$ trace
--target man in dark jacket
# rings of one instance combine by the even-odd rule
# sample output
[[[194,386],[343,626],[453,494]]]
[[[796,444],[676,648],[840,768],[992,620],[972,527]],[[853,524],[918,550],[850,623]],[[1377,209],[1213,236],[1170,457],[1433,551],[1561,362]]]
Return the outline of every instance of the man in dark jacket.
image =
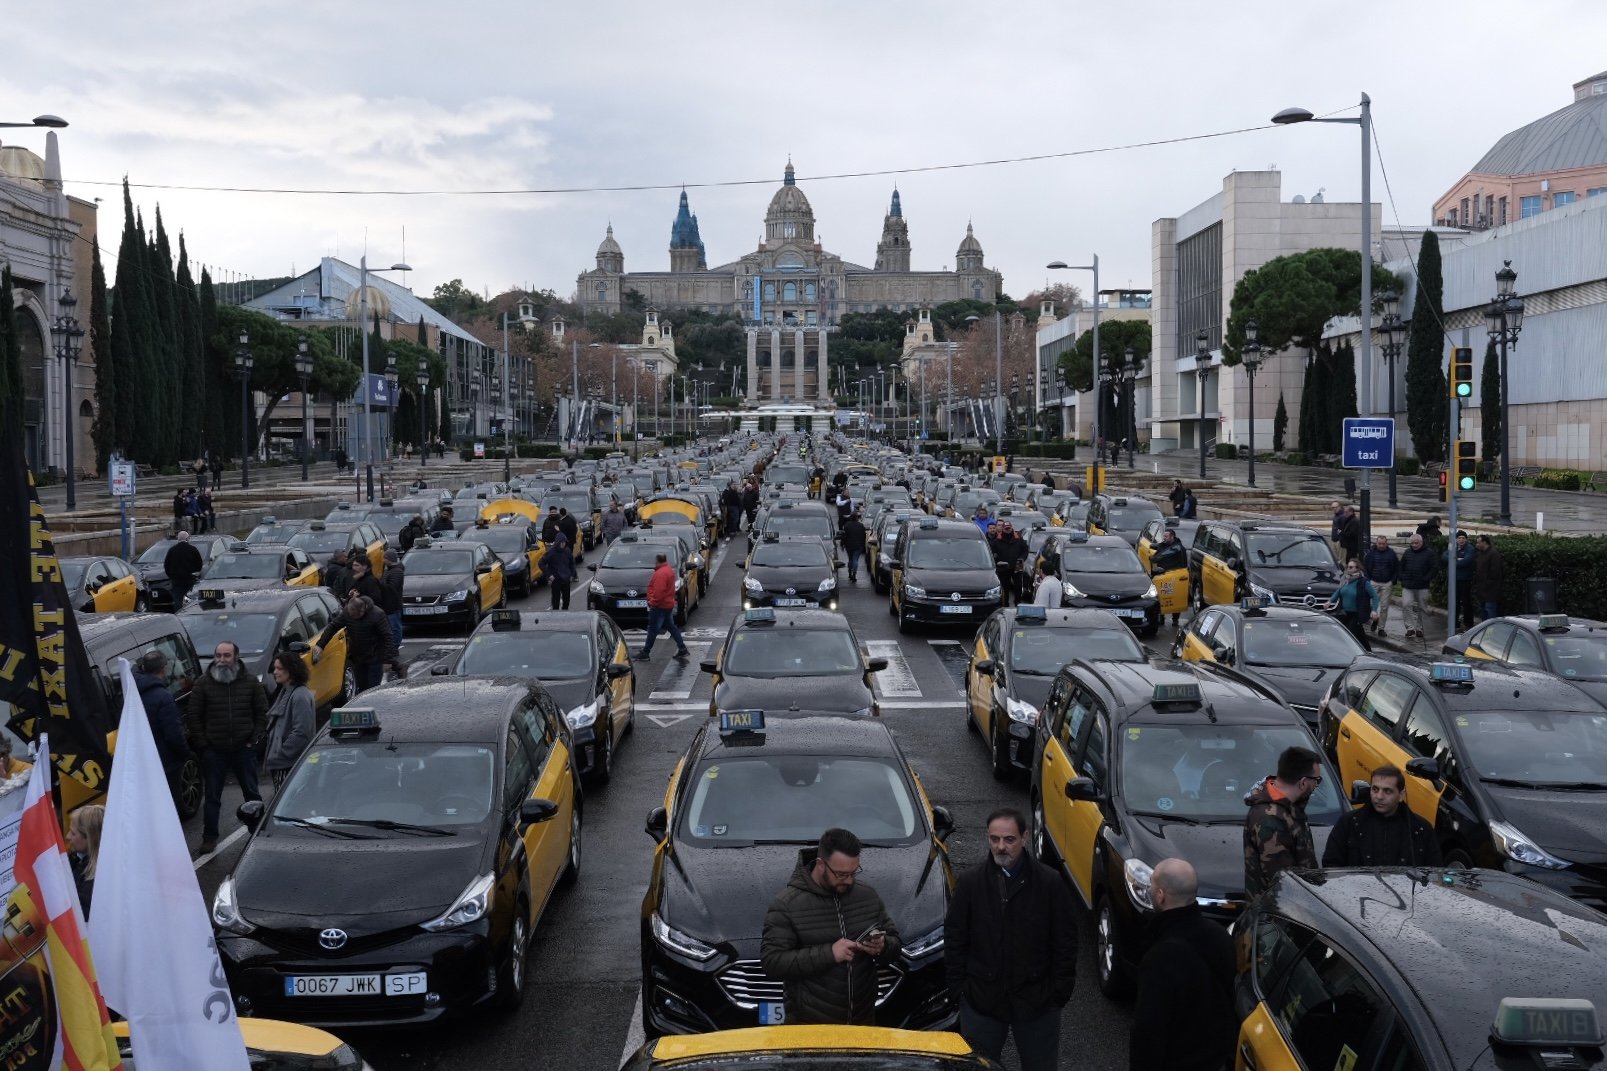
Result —
[[[369,560],[366,554],[359,554],[352,557],[350,564],[351,576],[351,583],[349,591],[368,597],[378,606],[384,609],[384,585],[372,573]]]
[[[1203,915],[1196,901],[1197,877],[1193,867],[1183,859],[1171,858],[1157,862],[1150,879],[1150,897],[1155,913],[1150,929],[1152,942],[1138,969],[1136,1001],[1130,1035],[1129,1068],[1174,1071],[1218,1071],[1230,1065],[1239,1027],[1234,1005],[1234,986],[1237,968],[1235,946],[1226,928]]]
[[[1423,621],[1430,586],[1438,572],[1439,562],[1434,552],[1426,546],[1421,535],[1415,533],[1410,537],[1408,548],[1402,555],[1399,574],[1402,591],[1402,602],[1406,638],[1424,638]]]
[[[1018,810],[1003,807],[989,815],[986,825],[988,858],[962,873],[951,897],[944,925],[944,959],[949,989],[960,1001],[960,1030],[977,1051],[998,1061],[1008,1034],[1013,1032],[1023,1071],[1054,1071],[1058,1066],[1060,1012],[1074,991],[1077,953],[1076,923],[1070,891],[1058,874],[1026,853],[1027,820]]]
[[[344,629],[346,636],[346,665],[353,670],[358,692],[380,685],[386,664],[399,668],[398,642],[390,630],[388,618],[372,600],[354,592],[345,603],[341,614],[332,618],[312,647],[313,662],[321,661],[322,651],[340,630]]]
[[[541,529],[540,538],[543,543],[550,546],[556,539],[560,533],[558,525],[558,517],[556,512],[549,512],[543,517]]]
[[[1245,878],[1247,893],[1256,897],[1268,888],[1276,874],[1288,869],[1314,869],[1318,865],[1313,840],[1305,814],[1305,802],[1322,782],[1323,766],[1316,751],[1293,745],[1280,754],[1276,773],[1255,785],[1246,796],[1248,807],[1244,828]]]
[[[1361,563],[1363,573],[1372,584],[1376,593],[1377,617],[1372,624],[1372,630],[1375,634],[1384,631],[1393,594],[1393,587],[1400,575],[1400,559],[1389,545],[1387,536],[1380,534],[1374,536],[1373,545],[1364,553]]]
[[[429,527],[429,534],[452,531],[456,528],[453,506],[443,504],[437,516],[431,523]]]
[[[741,502],[746,526],[750,527],[754,524],[760,500],[760,494],[757,480],[750,480],[745,484],[741,494]]]
[[[1397,766],[1385,765],[1371,771],[1370,804],[1346,813],[1335,823],[1322,855],[1322,867],[1441,866],[1441,853],[1433,827],[1424,819],[1412,812],[1405,802],[1406,782],[1403,772]]]
[[[762,930],[761,963],[766,976],[783,982],[786,1024],[874,1025],[877,990],[877,962],[895,962],[901,947],[900,937],[877,892],[859,879],[861,843],[849,830],[834,828],[824,832],[817,847],[800,850],[799,861],[787,885],[768,906]]]
[[[847,559],[848,577],[850,583],[856,582],[859,569],[865,558],[867,533],[859,510],[855,510],[839,527],[839,538]]]
[[[262,684],[240,663],[238,646],[231,641],[222,641],[216,646],[212,663],[192,689],[184,716],[185,732],[191,749],[200,755],[205,782],[201,854],[210,853],[216,846],[223,788],[227,775],[233,772],[246,801],[260,800],[255,742],[263,736],[267,723],[267,698]]]
[[[181,528],[177,534],[175,544],[164,554],[163,569],[170,582],[173,595],[173,603],[175,611],[183,607],[185,597],[193,587],[204,566],[202,555],[198,549],[190,540],[190,532]]]
[[[349,556],[347,551],[341,550],[333,553],[329,561],[323,568],[321,572],[324,586],[328,588],[338,601],[343,602],[352,589],[353,576],[348,560]]]
[[[405,554],[411,549],[418,538],[426,534],[422,516],[414,515],[401,530],[398,536],[398,540],[401,552]]]
[[[569,610],[572,586],[577,574],[575,562],[568,540],[561,532],[547,548],[539,562],[543,574],[549,581],[551,604],[553,610]]]
[[[190,754],[182,720],[168,684],[169,662],[167,655],[159,649],[153,649],[141,657],[135,664],[133,679],[147,717],[170,788],[176,792],[181,768]]]
[[[394,639],[398,645],[402,639],[402,601],[405,583],[406,570],[395,548],[388,548],[385,552],[385,570],[381,582],[386,591],[386,597],[380,604],[387,613]]]
[[[1475,607],[1482,620],[1500,616],[1500,604],[1504,575],[1503,562],[1490,537],[1484,533],[1477,537],[1475,549],[1474,574],[1472,588]]]
[[[1476,606],[1472,597],[1472,589],[1475,572],[1476,548],[1464,530],[1457,530],[1453,548],[1457,595],[1458,629],[1471,628],[1476,619]]]
[[[579,556],[583,549],[580,540],[579,526],[574,516],[568,512],[567,507],[559,507],[557,522],[559,531],[568,541],[573,553]]]
[[[1016,534],[1011,523],[1006,520],[1000,520],[994,525],[993,534],[989,539],[1001,587],[1000,606],[1009,606],[1013,594],[1018,605],[1026,576],[1024,572],[1029,551],[1028,544]]]
[[[1341,550],[1341,562],[1361,558],[1362,531],[1359,513],[1355,506],[1346,506],[1345,517],[1340,529],[1338,540]]]
[[[742,510],[742,496],[734,481],[728,481],[727,485],[721,496],[721,503],[723,519],[723,531],[728,536],[735,536],[740,526],[740,518]]]

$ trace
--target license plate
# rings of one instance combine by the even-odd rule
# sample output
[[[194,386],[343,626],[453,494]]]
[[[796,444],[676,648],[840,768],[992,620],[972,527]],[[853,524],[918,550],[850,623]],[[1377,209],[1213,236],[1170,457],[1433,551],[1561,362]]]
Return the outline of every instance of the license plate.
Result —
[[[1145,616],[1143,611],[1139,609],[1129,609],[1119,608],[1112,611],[1116,616],[1123,618],[1139,619],[1142,620]]]
[[[616,601],[616,607],[622,609],[645,609],[648,605],[646,599],[621,599]]]
[[[760,1001],[759,1006],[759,1022],[761,1026],[776,1025],[782,1025],[786,1022],[784,1004],[780,1002]]]
[[[407,606],[403,608],[404,616],[411,615],[428,615],[443,614],[448,612],[448,608],[440,605],[430,605],[426,606]]]
[[[782,607],[803,606],[808,604],[808,600],[801,598],[775,598],[773,602],[775,606]]]
[[[286,997],[400,996],[420,995],[427,991],[427,972],[410,972],[388,975],[381,974],[286,976],[284,980]]]
[[[944,604],[939,607],[940,613],[947,614],[970,614],[974,611],[972,606],[963,604]]]

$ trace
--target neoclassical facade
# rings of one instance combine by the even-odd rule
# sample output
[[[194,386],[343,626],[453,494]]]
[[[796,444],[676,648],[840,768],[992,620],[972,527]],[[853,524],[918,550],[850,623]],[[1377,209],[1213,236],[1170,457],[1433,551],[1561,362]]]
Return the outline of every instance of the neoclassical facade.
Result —
[[[764,237],[755,251],[709,269],[696,218],[683,191],[671,230],[669,271],[626,273],[623,252],[610,227],[596,254],[596,268],[579,274],[575,299],[584,311],[620,312],[625,293],[637,291],[647,304],[661,310],[692,309],[739,314],[754,327],[782,330],[829,328],[844,314],[891,308],[909,311],[963,298],[994,302],[1002,289],[1002,275],[985,266],[983,249],[969,225],[957,250],[953,271],[912,271],[908,229],[898,191],[894,191],[876,250],[875,267],[866,267],[824,250],[817,238],[815,217],[789,160],[781,186],[770,201],[764,221]]]

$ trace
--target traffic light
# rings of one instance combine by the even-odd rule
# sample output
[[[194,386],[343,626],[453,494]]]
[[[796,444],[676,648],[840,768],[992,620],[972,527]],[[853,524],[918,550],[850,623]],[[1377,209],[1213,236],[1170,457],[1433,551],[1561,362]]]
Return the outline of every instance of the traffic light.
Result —
[[[1468,399],[1472,397],[1473,363],[1472,349],[1467,347],[1457,347],[1452,350],[1450,388],[1453,396],[1459,399]]]
[[[1460,493],[1475,490],[1477,479],[1476,470],[1477,466],[1476,443],[1468,440],[1457,440],[1455,444],[1456,488]]]
[[[1449,496],[1448,492],[1449,486],[1448,473],[1442,470],[1438,475],[1438,489],[1439,501],[1443,503],[1448,501]]]

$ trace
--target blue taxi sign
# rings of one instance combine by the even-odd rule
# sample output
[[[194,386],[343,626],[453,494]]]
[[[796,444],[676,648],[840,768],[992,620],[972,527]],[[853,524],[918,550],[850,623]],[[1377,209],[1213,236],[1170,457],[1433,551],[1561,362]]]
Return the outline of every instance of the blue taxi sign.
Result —
[[[1155,685],[1152,695],[1152,703],[1199,703],[1203,701],[1202,690],[1197,683],[1165,683]]]
[[[765,715],[761,709],[722,711],[719,716],[719,732],[723,735],[741,732],[763,732],[765,728]]]
[[[1605,1040],[1595,1006],[1590,1000],[1575,998],[1527,998],[1507,997],[1500,999],[1491,1030],[1492,1039],[1511,1045],[1529,1047],[1601,1047]]]
[[[1431,682],[1439,684],[1471,684],[1474,680],[1473,668],[1470,664],[1458,663],[1437,662],[1431,664],[1429,668]]]
[[[1047,620],[1047,608],[1041,605],[1033,605],[1029,604],[1017,606],[1016,617],[1017,623],[1029,624],[1041,624]]]
[[[380,727],[375,709],[366,707],[337,707],[330,712],[328,727],[332,734],[347,732],[377,732]]]
[[[744,621],[749,624],[774,624],[776,620],[776,614],[774,608],[763,607],[761,608],[752,608],[744,611]]]

